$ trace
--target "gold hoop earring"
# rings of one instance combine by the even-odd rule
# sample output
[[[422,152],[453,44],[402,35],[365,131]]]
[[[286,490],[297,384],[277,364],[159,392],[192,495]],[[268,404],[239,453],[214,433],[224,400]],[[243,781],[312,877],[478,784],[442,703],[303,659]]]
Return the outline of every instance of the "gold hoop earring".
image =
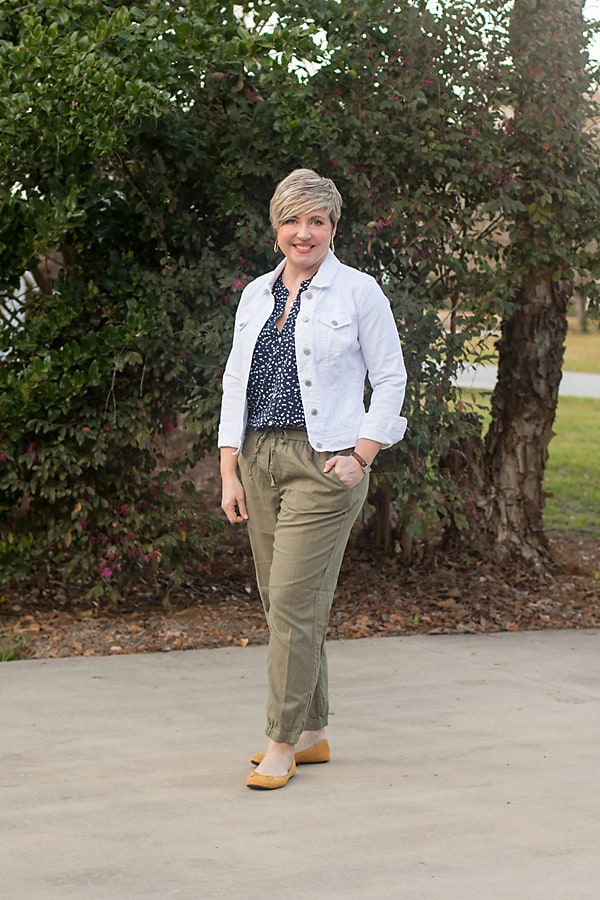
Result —
[[[333,236],[331,239],[330,248],[332,252],[335,252],[334,241]]]
[[[279,247],[278,242],[276,237],[273,248],[274,253],[278,253],[279,251]]]

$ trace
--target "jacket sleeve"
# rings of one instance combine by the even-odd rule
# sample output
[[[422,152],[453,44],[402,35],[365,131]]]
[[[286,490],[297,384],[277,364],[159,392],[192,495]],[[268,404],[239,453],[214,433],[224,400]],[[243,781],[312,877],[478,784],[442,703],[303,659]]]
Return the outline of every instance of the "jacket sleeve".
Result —
[[[407,419],[400,415],[403,403],[407,378],[399,336],[389,301],[375,280],[368,276],[362,289],[359,302],[359,340],[372,391],[370,403],[359,430],[359,436],[379,442],[384,449],[403,439],[407,425]]]
[[[221,413],[218,434],[218,447],[235,447],[238,451],[241,447],[245,426],[246,412],[245,385],[243,381],[243,369],[242,338],[240,326],[240,312],[238,308],[234,325],[234,335],[232,345],[222,379],[222,390]]]

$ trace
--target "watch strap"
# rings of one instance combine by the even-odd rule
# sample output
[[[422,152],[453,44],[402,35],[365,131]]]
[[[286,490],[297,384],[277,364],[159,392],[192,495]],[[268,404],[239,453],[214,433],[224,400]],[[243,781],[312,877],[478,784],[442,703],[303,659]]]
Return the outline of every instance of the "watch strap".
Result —
[[[354,449],[350,455],[358,462],[365,473],[369,473],[371,470],[371,465],[364,460]]]

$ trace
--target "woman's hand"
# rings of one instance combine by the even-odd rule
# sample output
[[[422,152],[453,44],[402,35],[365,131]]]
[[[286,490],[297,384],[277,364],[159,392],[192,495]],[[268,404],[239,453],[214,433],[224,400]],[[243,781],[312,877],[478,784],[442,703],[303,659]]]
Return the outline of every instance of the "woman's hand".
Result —
[[[242,485],[236,473],[223,478],[222,485],[222,496],[221,507],[225,513],[229,522],[233,524],[239,523],[248,520],[248,515],[245,500],[245,493]]]
[[[236,448],[226,446],[221,448],[220,459],[220,465],[222,485],[222,496],[221,507],[225,513],[230,523],[235,524],[248,520],[244,489],[238,477],[238,457]]]
[[[353,456],[337,455],[326,461],[323,471],[326,474],[333,469],[336,475],[343,484],[350,488],[354,487],[366,476],[359,462]]]

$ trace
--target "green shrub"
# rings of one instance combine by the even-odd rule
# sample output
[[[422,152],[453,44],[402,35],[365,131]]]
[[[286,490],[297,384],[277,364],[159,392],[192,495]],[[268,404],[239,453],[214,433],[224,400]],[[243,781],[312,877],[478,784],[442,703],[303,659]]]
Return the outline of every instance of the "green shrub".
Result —
[[[468,497],[444,462],[448,450],[476,427],[457,405],[453,380],[468,341],[509,308],[518,273],[504,266],[500,230],[508,231],[520,207],[518,178],[505,139],[506,9],[490,3],[486,19],[478,5],[457,0],[434,13],[420,2],[339,4],[333,0],[249,3],[252,21],[239,18],[239,4],[153,1],[142,6],[81,0],[53,4],[4,0],[0,33],[0,290],[10,297],[23,269],[39,270],[40,256],[61,258],[61,274],[23,300],[21,322],[0,314],[0,581],[15,580],[42,561],[59,577],[83,583],[95,594],[118,591],[139,574],[178,579],[209,560],[223,528],[221,521],[199,512],[191,490],[181,493],[186,467],[215,449],[221,377],[231,339],[235,307],[245,282],[275,265],[267,206],[275,183],[296,166],[310,166],[335,179],[346,202],[336,241],[341,259],[375,275],[391,300],[406,351],[409,382],[405,412],[410,422],[407,440],[379,459],[376,488],[394,507],[405,539],[438,518],[462,526],[468,523]],[[163,453],[164,438],[185,421],[196,441],[176,460]]]

